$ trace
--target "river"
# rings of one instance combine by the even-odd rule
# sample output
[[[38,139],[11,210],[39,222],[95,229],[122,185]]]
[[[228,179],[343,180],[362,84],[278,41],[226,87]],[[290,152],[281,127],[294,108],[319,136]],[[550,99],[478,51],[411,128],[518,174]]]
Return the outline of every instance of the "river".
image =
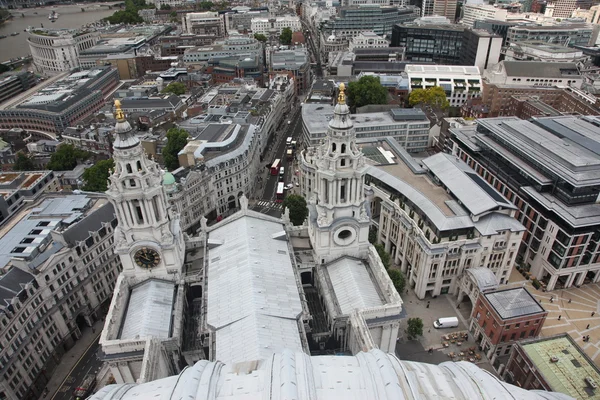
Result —
[[[52,6],[14,10],[10,10],[15,17],[0,25],[0,35],[8,36],[0,41],[0,61],[4,61],[13,58],[29,55],[30,53],[27,38],[28,34],[24,30],[31,27],[60,28],[78,28],[82,26],[99,20],[108,16],[112,15],[117,8],[109,10],[106,3],[100,4],[87,3],[79,5],[66,5]],[[48,18],[49,12],[54,10],[59,14],[59,18],[53,24]],[[9,36],[14,32],[19,32],[18,36]],[[86,11],[82,13],[81,8],[84,7]],[[22,12],[25,17],[21,17]]]

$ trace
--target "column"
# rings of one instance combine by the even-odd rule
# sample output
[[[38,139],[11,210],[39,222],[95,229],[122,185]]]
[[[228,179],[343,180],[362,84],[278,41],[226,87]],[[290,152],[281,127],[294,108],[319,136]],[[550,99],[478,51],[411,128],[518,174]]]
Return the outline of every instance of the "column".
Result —
[[[598,283],[600,280],[600,270],[596,270],[595,273],[595,275],[593,279],[593,283]]]
[[[548,283],[547,288],[548,291],[553,290],[554,290],[554,285],[555,287],[558,277],[558,275],[552,275]]]
[[[577,273],[572,273],[567,280],[565,287],[566,288],[568,288],[572,286],[573,284],[573,282]]]
[[[352,178],[351,177],[348,181],[347,193],[348,203],[353,203],[354,201],[354,192],[353,194],[354,188],[354,179]]]
[[[123,363],[119,363],[119,369],[126,383],[135,383],[135,380],[133,376],[129,367],[129,364],[126,362],[121,362]]]
[[[110,370],[117,384],[124,384],[125,382],[118,366],[119,365],[111,365],[110,368]]]
[[[582,285],[587,274],[587,271],[582,271],[580,274],[579,278],[577,279],[576,284],[578,286]]]
[[[382,327],[382,334],[381,343],[379,344],[376,343],[382,351],[395,353],[393,344],[391,343],[392,337],[392,329],[391,325],[387,325]]]

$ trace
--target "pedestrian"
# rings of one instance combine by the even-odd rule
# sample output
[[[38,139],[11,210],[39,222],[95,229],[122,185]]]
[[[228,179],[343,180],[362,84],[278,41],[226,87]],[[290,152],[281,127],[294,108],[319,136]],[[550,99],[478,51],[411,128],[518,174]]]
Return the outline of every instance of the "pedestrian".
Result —
[[[431,354],[433,353],[433,348],[430,347],[428,351],[430,355]]]
[[[429,301],[426,306],[426,308],[429,308],[430,306]]]
[[[586,329],[587,331],[590,327],[590,324],[587,324]]]
[[[595,312],[592,312],[591,314],[592,318],[595,314]]]
[[[570,304],[572,300],[570,298],[568,301],[569,305]]]
[[[460,302],[457,306],[457,309],[460,309]]]
[[[559,315],[558,318],[559,322],[561,319],[562,315]]]
[[[587,335],[586,340],[587,341],[589,341],[590,337],[590,335]]]

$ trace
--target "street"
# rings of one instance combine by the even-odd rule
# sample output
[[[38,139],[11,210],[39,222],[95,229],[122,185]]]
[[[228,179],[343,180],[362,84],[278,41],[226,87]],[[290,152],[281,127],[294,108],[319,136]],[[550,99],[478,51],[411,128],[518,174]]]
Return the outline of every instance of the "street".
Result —
[[[79,384],[83,382],[85,376],[89,373],[97,373],[103,363],[97,357],[99,346],[98,340],[101,333],[98,333],[94,340],[70,371],[68,375],[64,380],[59,388],[54,395],[49,399],[54,400],[73,400],[73,391]]]

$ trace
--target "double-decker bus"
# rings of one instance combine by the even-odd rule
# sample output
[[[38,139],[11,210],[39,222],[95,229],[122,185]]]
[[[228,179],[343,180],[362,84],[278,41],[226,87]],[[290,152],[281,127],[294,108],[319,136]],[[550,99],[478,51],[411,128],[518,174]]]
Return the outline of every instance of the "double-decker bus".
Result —
[[[276,197],[276,202],[282,202],[285,196],[285,186],[283,182],[278,182],[277,186]]]
[[[279,169],[281,165],[281,161],[280,159],[276,159],[273,163],[271,167],[271,175],[275,175],[275,176],[279,174]]]

